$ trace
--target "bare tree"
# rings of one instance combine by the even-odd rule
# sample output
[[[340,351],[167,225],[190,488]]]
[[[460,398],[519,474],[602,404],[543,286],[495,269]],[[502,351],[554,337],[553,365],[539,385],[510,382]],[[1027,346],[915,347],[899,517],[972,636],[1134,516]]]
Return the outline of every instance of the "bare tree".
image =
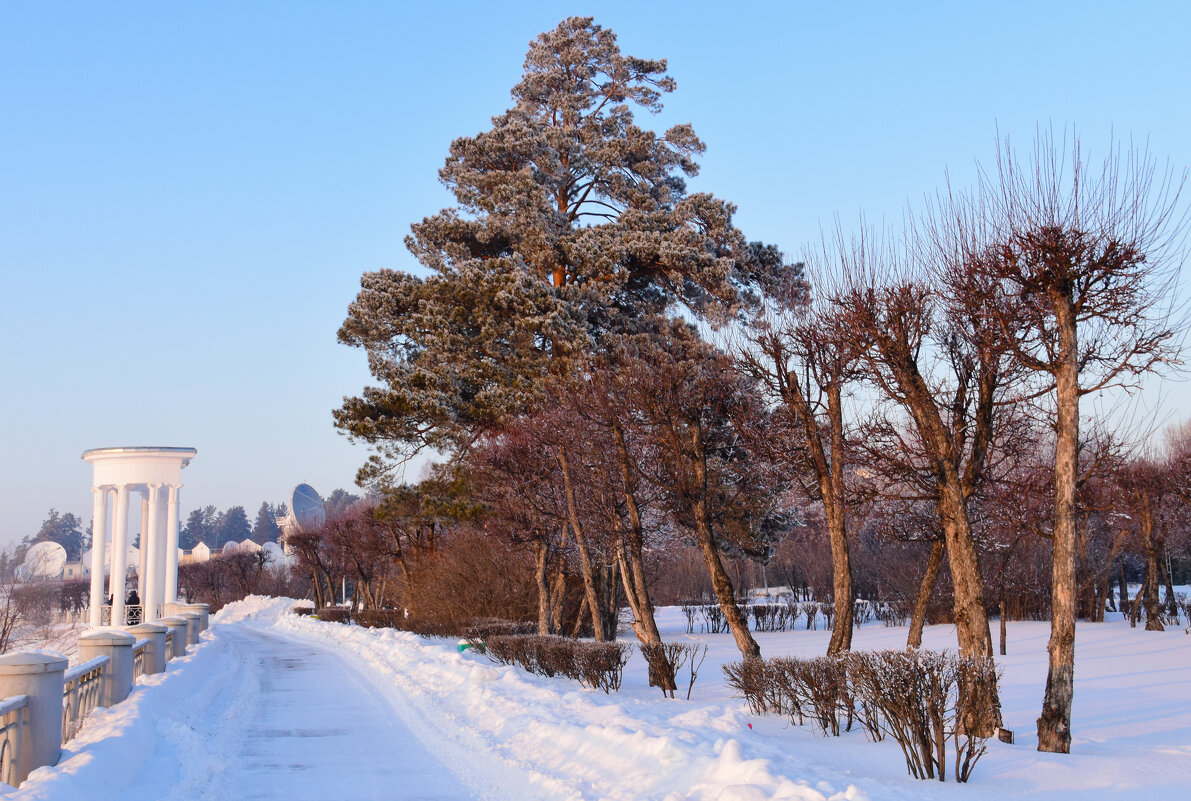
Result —
[[[908,246],[878,246],[868,234],[849,245],[841,242],[837,251],[846,283],[832,301],[841,324],[856,336],[868,376],[892,406],[884,421],[879,415],[873,429],[886,432],[891,447],[879,449],[898,459],[898,454],[920,454],[921,460],[908,459],[907,473],[913,473],[915,460],[926,467],[931,496],[941,523],[954,591],[954,614],[960,651],[972,656],[992,656],[992,647],[982,577],[968,504],[985,475],[988,453],[996,438],[997,407],[1008,379],[1004,348],[989,334],[987,320],[988,288],[973,280],[965,259],[950,249],[943,235],[924,238]]]
[[[1040,133],[1030,157],[1022,161],[1006,140],[999,148],[995,172],[984,177],[972,204],[990,225],[998,257],[973,260],[973,267],[997,287],[998,299],[988,309],[1017,362],[1049,384],[1055,435],[1052,612],[1048,678],[1038,727],[1039,751],[1069,752],[1076,607],[1076,544],[1080,397],[1111,386],[1131,385],[1141,376],[1177,358],[1178,328],[1170,313],[1174,282],[1181,265],[1185,212],[1181,212],[1180,193],[1186,178],[1161,169],[1145,151],[1111,152],[1097,168],[1084,159],[1078,141]]]
[[[755,379],[780,413],[774,416],[760,438],[791,471],[790,479],[809,500],[822,503],[832,558],[834,615],[828,655],[850,650],[853,626],[853,581],[848,542],[849,513],[853,502],[845,479],[848,438],[843,411],[845,388],[860,379],[859,354],[852,339],[836,324],[833,315],[812,311],[804,295],[806,288],[799,271],[790,276],[789,285],[773,295],[763,314],[758,316],[737,351],[737,360],[742,370]]]
[[[722,560],[725,551],[767,558],[772,544],[780,537],[788,523],[776,512],[780,481],[746,450],[737,425],[759,423],[765,414],[749,382],[735,371],[728,357],[703,341],[682,321],[659,321],[659,330],[628,339],[623,360],[632,394],[626,399],[643,421],[657,455],[654,483],[663,490],[666,507],[679,527],[691,533],[705,560],[715,595],[739,649],[745,658],[759,657],[760,650],[735,599],[733,584]]]

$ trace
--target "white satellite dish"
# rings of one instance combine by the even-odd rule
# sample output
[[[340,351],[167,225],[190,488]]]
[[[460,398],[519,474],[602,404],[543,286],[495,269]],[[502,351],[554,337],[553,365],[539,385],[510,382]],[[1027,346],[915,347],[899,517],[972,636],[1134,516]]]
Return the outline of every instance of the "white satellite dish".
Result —
[[[326,514],[323,501],[317,492],[309,484],[299,483],[291,493],[290,508],[290,515],[298,530],[302,532],[309,532],[316,531],[324,526],[326,521]]]
[[[57,578],[61,576],[67,560],[67,554],[63,546],[55,542],[49,541],[35,543],[27,552],[23,564],[23,574],[31,578]]]

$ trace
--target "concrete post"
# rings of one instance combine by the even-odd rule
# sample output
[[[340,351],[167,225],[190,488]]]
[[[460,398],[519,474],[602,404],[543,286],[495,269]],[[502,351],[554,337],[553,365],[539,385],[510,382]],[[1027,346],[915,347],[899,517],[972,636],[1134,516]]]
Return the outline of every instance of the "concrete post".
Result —
[[[19,785],[37,767],[56,764],[61,754],[63,714],[64,673],[68,664],[65,658],[43,654],[17,652],[0,656],[0,698],[18,695],[27,695],[29,699],[27,723],[21,729],[18,749],[20,760],[16,767],[14,783]]]
[[[166,616],[175,616],[184,611],[191,611],[189,608],[189,604],[175,600],[163,603],[163,614]]]
[[[184,605],[182,611],[192,612],[199,615],[200,619],[200,632],[209,629],[210,608],[209,604],[203,603],[193,603]]]
[[[127,558],[128,495],[129,491],[127,484],[121,484],[117,489],[116,508],[111,549],[109,593],[112,597],[111,624],[119,626],[124,624]]]
[[[107,543],[108,495],[109,489],[105,487],[92,487],[94,496],[91,555],[89,627],[96,628],[102,625],[102,607],[104,603],[103,587],[105,556]]]
[[[187,622],[188,632],[187,638],[189,643],[197,645],[200,641],[200,626],[201,618],[199,614],[191,611],[182,611],[174,616]]]
[[[147,490],[142,493],[138,543],[137,586],[137,591],[143,607],[146,591],[146,585],[145,581],[147,572],[146,559],[147,552],[146,545],[146,539],[148,519],[148,508],[149,504]]]
[[[145,566],[143,585],[145,589],[141,599],[144,606],[143,622],[153,621],[158,615],[158,607],[162,601],[163,545],[158,536],[158,530],[162,521],[163,502],[160,484],[149,484],[147,504],[148,522],[144,528],[146,532],[140,543],[143,554],[142,562]]]
[[[179,522],[179,499],[180,485],[169,485],[168,489],[167,506],[164,581],[163,597],[165,602],[174,602],[177,598],[178,548]]]
[[[108,668],[105,670],[99,704],[109,708],[125,699],[131,691],[133,684],[133,660],[132,647],[137,639],[132,635],[113,628],[89,632],[81,636],[78,641],[78,657],[80,664],[91,660],[99,656],[107,656],[109,660]]]
[[[144,673],[149,675],[164,672],[169,656],[165,651],[168,626],[156,623],[142,623],[127,628],[128,632],[138,639],[145,639],[150,642],[146,648]]]
[[[170,659],[185,656],[187,648],[188,638],[188,626],[187,621],[179,617],[170,616],[159,619],[157,623],[168,626],[173,630],[173,648]]]

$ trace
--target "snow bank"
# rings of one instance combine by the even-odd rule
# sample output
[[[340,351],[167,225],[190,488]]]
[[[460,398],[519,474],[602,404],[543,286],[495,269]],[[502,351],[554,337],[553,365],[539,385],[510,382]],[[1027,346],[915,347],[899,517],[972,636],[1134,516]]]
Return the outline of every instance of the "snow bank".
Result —
[[[747,757],[734,734],[749,732],[749,721],[739,704],[707,706],[685,702],[626,698],[585,690],[572,681],[536,678],[514,667],[493,665],[483,655],[456,652],[452,645],[427,641],[406,632],[362,628],[283,614],[275,620],[275,627],[311,644],[332,643],[372,675],[406,724],[416,731],[431,752],[444,755],[444,762],[484,773],[486,784],[515,786],[524,780],[545,798],[662,799],[669,801],[750,801],[761,798],[830,801],[867,799],[857,787],[820,780],[814,786],[776,773],[769,760]]]
[[[1001,693],[1006,723],[1019,735],[1016,747],[994,742],[967,786],[909,779],[896,743],[870,743],[858,730],[833,739],[773,716],[754,717],[723,683],[718,665],[738,658],[730,635],[687,634],[679,610],[660,610],[659,623],[667,640],[697,641],[710,647],[691,701],[665,699],[647,686],[645,665],[637,653],[629,663],[622,692],[607,696],[567,680],[536,677],[469,651],[459,655],[451,642],[423,639],[407,633],[342,625],[290,614],[292,599],[251,598],[220,610],[197,650],[137,686],[126,703],[92,715],[57,767],[39,769],[13,798],[53,801],[274,797],[278,788],[236,786],[230,777],[246,755],[236,750],[237,735],[277,711],[262,702],[272,670],[298,668],[300,654],[318,654],[362,680],[364,702],[381,707],[431,756],[488,799],[654,799],[658,801],[840,801],[1052,799],[1116,801],[1121,798],[1183,799],[1191,782],[1191,639],[1180,628],[1160,634],[1131,628],[1123,621],[1078,626],[1073,754],[1039,754],[1032,734],[1046,676],[1047,623],[1011,623]],[[757,635],[765,655],[813,655],[825,652],[829,631],[799,631]],[[856,648],[901,647],[906,629],[871,625],[856,631]],[[954,648],[954,627],[932,626],[924,633],[927,648]],[[347,694],[342,684],[315,672],[311,686]],[[313,789],[331,779],[311,777]]]

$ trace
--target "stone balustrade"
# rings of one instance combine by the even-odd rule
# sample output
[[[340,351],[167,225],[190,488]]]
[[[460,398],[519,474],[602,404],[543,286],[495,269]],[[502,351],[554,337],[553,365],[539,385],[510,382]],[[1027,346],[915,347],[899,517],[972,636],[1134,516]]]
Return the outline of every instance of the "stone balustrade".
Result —
[[[87,715],[97,707],[109,707],[124,700],[133,690],[137,681],[143,676],[164,672],[169,661],[186,654],[188,645],[198,644],[200,632],[208,627],[209,611],[206,604],[170,604],[177,615],[124,628],[108,627],[89,630],[78,639],[78,665],[68,669],[67,659],[51,654],[18,652],[0,656],[0,780],[15,788],[37,767],[56,764],[61,755],[61,746],[76,735]]]

